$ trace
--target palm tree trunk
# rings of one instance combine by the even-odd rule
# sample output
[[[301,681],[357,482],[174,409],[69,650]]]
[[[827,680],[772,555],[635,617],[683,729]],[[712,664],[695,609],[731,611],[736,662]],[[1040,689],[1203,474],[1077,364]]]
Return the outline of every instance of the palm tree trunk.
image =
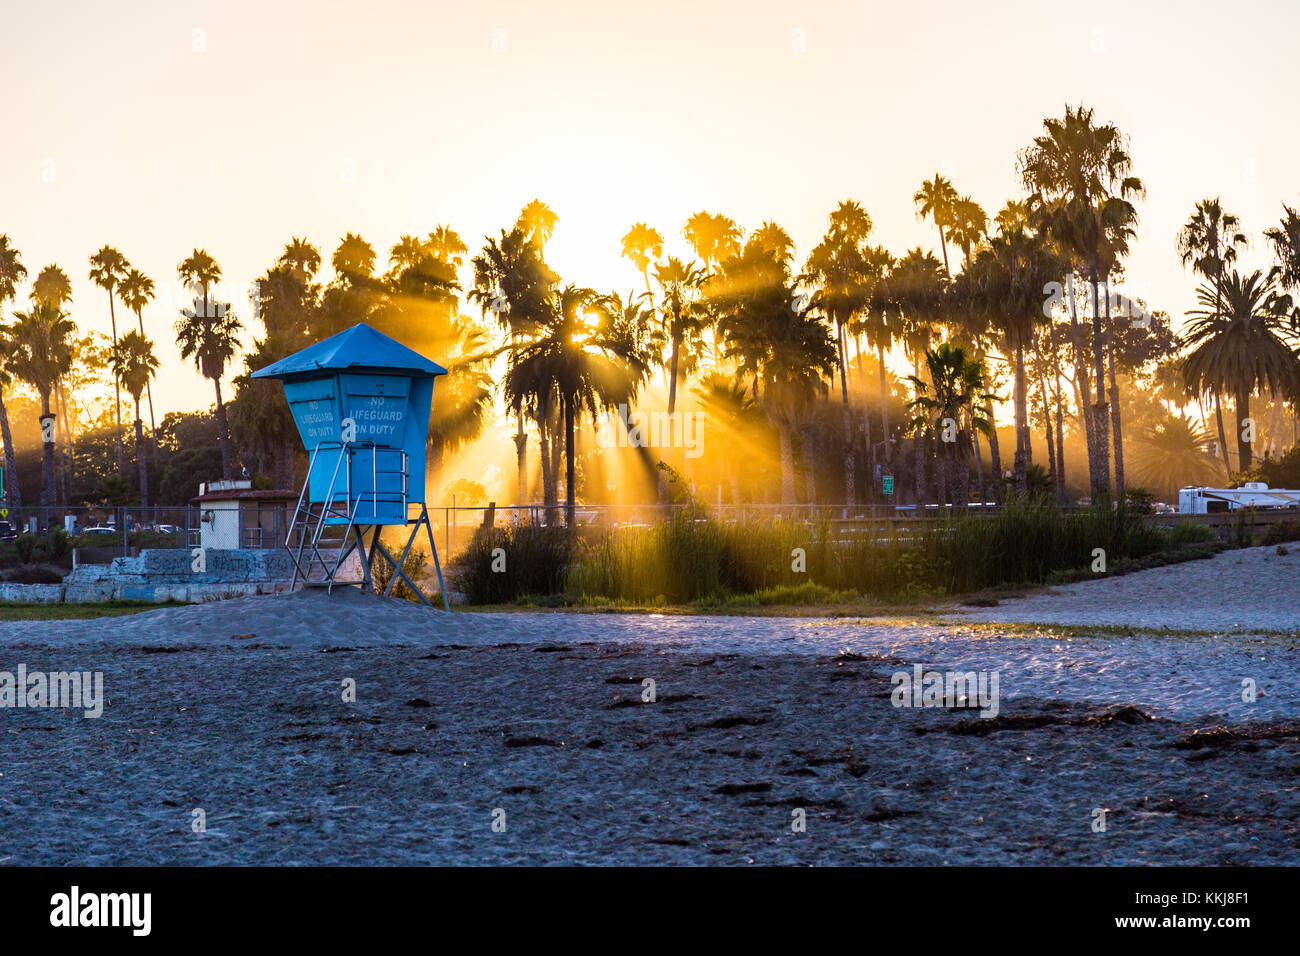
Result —
[[[949,444],[941,441],[932,441],[934,452],[933,459],[937,491],[937,503],[941,511],[951,503],[951,470],[949,460],[945,450]]]
[[[575,453],[574,442],[575,436],[573,404],[569,396],[564,396],[564,409],[565,448],[566,464],[566,526],[572,530],[575,526]]]
[[[934,220],[939,232],[945,272],[945,276],[950,279],[951,275],[949,267],[949,262],[946,247],[946,241],[943,226],[939,223],[936,212]]]
[[[1097,401],[1094,407],[1093,433],[1095,456],[1090,462],[1091,496],[1094,502],[1103,497],[1109,497],[1111,492],[1110,471],[1110,428],[1108,403],[1105,398],[1105,336],[1100,313],[1098,271],[1095,257],[1089,264],[1089,274],[1093,304],[1093,359],[1094,363]]]
[[[53,428],[50,429],[50,440],[44,440],[44,427],[43,430],[42,468],[43,478],[40,500],[42,507],[49,508],[54,506],[56,499],[55,468],[55,443],[53,435]],[[41,394],[42,406],[42,418],[53,417],[51,411],[51,396],[49,388],[43,390]]]
[[[12,509],[22,508],[22,499],[18,479],[14,449],[7,408],[4,401],[3,384],[0,382],[0,438],[4,445],[5,482],[4,489],[4,497],[5,505]]]
[[[115,397],[116,449],[118,474],[124,476],[124,454],[122,438],[120,386],[120,380],[115,370],[114,375]],[[111,330],[112,334],[112,343],[115,349],[118,342],[116,332],[114,298],[112,288],[109,288]]]
[[[877,349],[879,368],[880,390],[880,403],[882,419],[882,438],[885,462],[888,464],[892,462],[892,450],[888,441],[890,434],[888,407],[889,390],[887,383],[887,374],[884,357],[883,346],[878,342]]]
[[[143,434],[143,426],[140,414],[140,403],[137,395],[135,399],[135,407],[136,411],[135,422],[136,451],[140,490],[140,499],[142,508],[148,507],[149,499],[147,459]]]
[[[1072,352],[1075,371],[1073,383],[1079,410],[1079,417],[1082,422],[1091,475],[1091,466],[1094,445],[1091,383],[1085,354],[1084,333],[1078,322],[1077,300],[1074,288],[1074,277],[1072,269],[1067,277],[1069,296]]]
[[[517,481],[516,500],[519,505],[526,505],[528,497],[527,474],[527,436],[524,430],[522,410],[517,415],[517,430],[514,440],[516,445],[517,459]]]
[[[918,515],[923,515],[925,506],[928,500],[926,477],[926,436],[923,429],[918,429],[913,439],[914,480]]]
[[[1105,317],[1106,343],[1108,354],[1108,372],[1111,426],[1113,440],[1115,487],[1116,498],[1123,500],[1125,490],[1125,480],[1121,413],[1116,372],[1116,362],[1111,312],[1111,295],[1109,285],[1109,275],[1105,277],[1106,289],[1106,313]]]
[[[539,405],[536,420],[539,434],[538,441],[539,455],[542,483],[542,499],[548,525],[553,523],[554,516],[551,510],[554,479],[552,472],[552,459],[550,453],[550,436],[548,432],[547,416]]]
[[[63,501],[67,504],[71,504],[72,500],[71,492],[73,477],[74,462],[71,426],[72,417],[69,411],[69,403],[62,379],[56,384],[56,397],[63,441],[63,448],[61,452],[64,461],[63,474],[64,481],[63,494]]]
[[[556,404],[554,417],[549,423],[548,432],[550,436],[551,472],[552,483],[551,500],[550,504],[553,509],[558,508],[559,501],[558,497],[561,465],[563,460],[564,448],[562,441],[563,435],[563,409],[562,404]]]
[[[1232,470],[1230,462],[1225,430],[1223,419],[1220,397],[1216,390],[1214,394],[1215,408],[1219,445],[1223,459],[1227,478],[1230,482],[1232,475]]]
[[[1030,443],[1026,389],[1027,390],[1023,344],[1017,344],[1015,351],[1015,414],[1016,448],[1013,464],[1016,495],[1023,497],[1027,491],[1027,474],[1029,454],[1027,447]]]
[[[1036,339],[1034,346],[1038,362],[1038,382],[1040,389],[1040,397],[1043,409],[1043,422],[1048,456],[1049,470],[1049,475],[1054,485],[1058,483],[1058,467],[1056,451],[1052,428],[1051,411],[1046,383],[1046,367],[1039,343]]]
[[[150,382],[146,382],[146,392],[148,399],[148,406],[150,413],[150,435],[156,434],[156,424],[154,414],[154,408],[152,403],[151,388]],[[136,312],[139,325],[139,330],[142,336],[145,334],[143,324],[142,311],[137,308]]]
[[[1250,418],[1250,403],[1251,395],[1249,389],[1238,389],[1236,395],[1237,434],[1238,442],[1239,469],[1243,474],[1249,471],[1253,465],[1252,450],[1252,443],[1244,438],[1244,422]]]
[[[856,480],[852,420],[847,391],[847,332],[843,322],[836,319],[839,359],[839,370],[841,382],[843,413],[843,458],[845,494],[844,499],[848,507],[856,506]]]
[[[222,473],[223,479],[230,480],[233,475],[227,416],[221,392],[220,377],[213,378],[216,397],[216,417],[218,428],[218,437],[222,460]]]
[[[681,340],[679,336],[674,336],[671,345],[669,390],[668,399],[668,412],[670,416],[674,413],[676,400]]]

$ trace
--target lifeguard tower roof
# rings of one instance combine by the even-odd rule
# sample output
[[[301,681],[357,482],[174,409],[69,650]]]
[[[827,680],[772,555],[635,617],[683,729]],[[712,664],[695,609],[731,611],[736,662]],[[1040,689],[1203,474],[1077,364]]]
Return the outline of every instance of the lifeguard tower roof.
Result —
[[[447,370],[391,338],[360,322],[348,329],[254,372],[251,377],[286,380],[316,376],[324,371],[357,372],[378,372],[386,374],[401,374],[416,378],[430,378],[447,374]]]

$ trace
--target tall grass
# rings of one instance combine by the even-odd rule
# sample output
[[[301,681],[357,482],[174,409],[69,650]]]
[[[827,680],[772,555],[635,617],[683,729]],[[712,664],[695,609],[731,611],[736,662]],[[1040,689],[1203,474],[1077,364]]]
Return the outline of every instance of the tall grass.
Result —
[[[1042,583],[1058,572],[1091,569],[1100,548],[1107,569],[1120,561],[1144,557],[1162,549],[1164,539],[1157,529],[1146,525],[1123,501],[1113,508],[1104,505],[1079,512],[1065,512],[1045,498],[1012,500],[990,515],[970,516],[938,524],[925,530],[920,545],[935,572],[935,584],[947,592],[968,592],[1002,585]]]
[[[456,559],[462,588],[472,603],[498,603],[529,595],[563,595],[575,601],[680,604],[730,602],[747,595],[768,604],[774,595],[850,594],[885,599],[975,591],[996,586],[1042,583],[1061,573],[1089,573],[1101,548],[1107,567],[1177,548],[1191,532],[1150,528],[1124,504],[1068,513],[1047,500],[1012,501],[995,513],[910,525],[885,522],[859,525],[857,535],[838,540],[827,523],[793,520],[741,523],[717,521],[702,511],[684,511],[650,527],[568,530],[527,525],[479,531],[470,547]],[[492,563],[504,557],[506,571],[492,571]]]

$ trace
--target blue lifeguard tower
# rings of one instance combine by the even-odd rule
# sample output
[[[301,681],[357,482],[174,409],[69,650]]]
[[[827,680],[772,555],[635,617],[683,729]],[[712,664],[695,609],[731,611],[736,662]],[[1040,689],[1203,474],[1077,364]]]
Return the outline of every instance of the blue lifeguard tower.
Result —
[[[449,607],[425,499],[426,445],[435,377],[448,374],[444,368],[365,324],[358,324],[251,374],[253,378],[280,379],[295,423],[309,456],[308,471],[285,544],[296,564],[293,586],[300,577],[308,588],[358,584],[365,590],[373,590],[372,565],[377,554],[387,560],[394,572],[383,595],[389,596],[399,576],[427,606],[431,603],[402,567],[421,528],[426,530],[446,611]],[[401,558],[395,558],[379,540],[383,526],[411,527]],[[358,549],[362,580],[341,580],[338,576],[347,558]]]

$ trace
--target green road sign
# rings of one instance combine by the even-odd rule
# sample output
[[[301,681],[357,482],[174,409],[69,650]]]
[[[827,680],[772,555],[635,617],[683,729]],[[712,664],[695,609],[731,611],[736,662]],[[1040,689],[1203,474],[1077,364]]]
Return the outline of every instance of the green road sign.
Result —
[[[883,493],[889,495],[893,494],[894,488],[894,476],[890,475],[887,475],[882,477]]]
[[[4,495],[5,481],[4,466],[0,465],[0,495]]]

